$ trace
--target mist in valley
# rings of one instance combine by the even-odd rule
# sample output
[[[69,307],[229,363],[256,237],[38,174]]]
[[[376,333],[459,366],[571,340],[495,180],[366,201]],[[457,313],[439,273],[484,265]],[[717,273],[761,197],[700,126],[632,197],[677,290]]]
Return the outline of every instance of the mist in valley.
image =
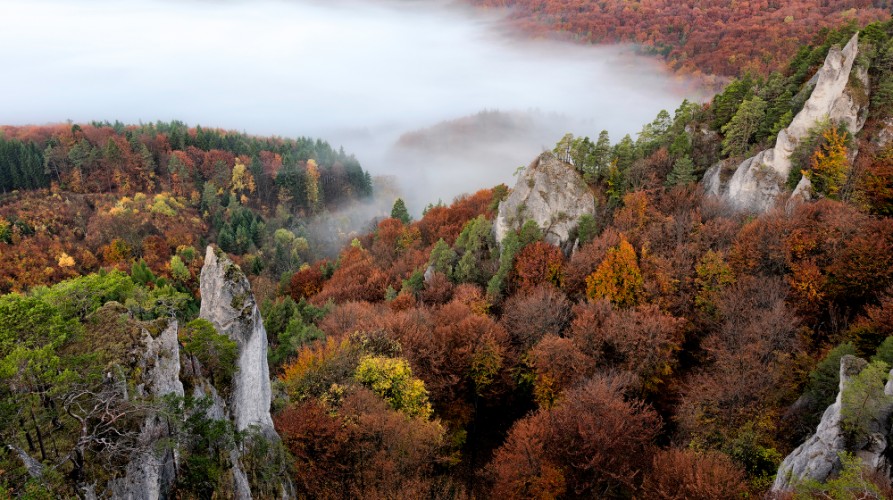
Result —
[[[456,3],[435,0],[425,1],[237,1],[92,0],[73,2],[54,0],[0,1],[0,53],[5,69],[0,84],[0,122],[7,124],[39,124],[65,121],[118,120],[128,123],[181,120],[190,124],[238,130],[259,135],[319,137],[354,154],[373,176],[392,176],[398,186],[385,192],[384,205],[401,193],[416,218],[425,204],[512,180],[512,173],[568,132],[593,137],[606,128],[615,142],[627,133],[634,134],[661,109],[674,110],[683,98],[701,97],[691,84],[667,73],[657,60],[636,56],[631,47],[594,47],[553,40],[528,40],[511,32],[500,11],[475,11]]]

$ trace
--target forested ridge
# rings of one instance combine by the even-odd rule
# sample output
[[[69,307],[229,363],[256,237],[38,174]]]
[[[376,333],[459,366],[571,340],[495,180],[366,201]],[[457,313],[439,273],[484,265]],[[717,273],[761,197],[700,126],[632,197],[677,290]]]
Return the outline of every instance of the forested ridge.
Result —
[[[101,123],[0,128],[0,292],[22,290],[107,267],[128,269],[134,260],[145,262],[154,273],[172,278],[171,259],[188,260],[208,242],[215,242],[228,252],[251,258],[248,266],[259,272],[264,268],[272,279],[313,255],[301,224],[311,217],[372,196],[372,179],[355,158],[319,139],[262,138],[241,133],[200,127],[190,128],[179,122],[132,125]]]
[[[121,475],[145,414],[162,415],[170,428],[160,448],[180,456],[171,494],[185,499],[224,496],[234,474],[228,458],[239,449],[248,483],[258,497],[279,496],[275,486],[288,477],[298,498],[739,498],[765,495],[784,457],[811,435],[838,392],[841,357],[856,354],[875,363],[865,376],[884,376],[893,359],[893,22],[871,24],[859,33],[860,65],[869,76],[867,124],[855,135],[836,122],[818,123],[793,156],[792,183],[811,178],[816,199],[752,215],[705,194],[700,179],[712,164],[740,161],[770,146],[806,103],[814,75],[832,46],[842,46],[855,32],[853,25],[828,32],[819,43],[796,50],[785,69],[762,76],[742,75],[706,104],[684,102],[673,112],[662,111],[636,135],[612,141],[607,132],[563,136],[552,153],[583,178],[597,206],[594,215],[579,218],[569,254],[545,241],[547,229],[529,221],[497,243],[492,225],[509,188],[502,185],[427,207],[415,221],[402,201],[332,258],[313,258],[311,237],[300,232],[300,219],[368,194],[369,178],[353,159],[318,141],[262,139],[171,124],[130,127],[109,124],[3,129],[0,166],[18,177],[0,202],[0,280],[0,341],[0,484],[5,494],[35,498],[74,496],[90,480],[98,488]],[[176,317],[186,388],[210,379],[226,396],[236,354],[233,342],[197,317],[200,246],[211,241],[234,256],[254,288],[268,335],[273,421],[282,442],[259,440],[208,414],[206,398],[120,398],[146,384],[138,338],[155,337]],[[858,457],[842,454],[840,473],[825,482],[801,482],[793,494],[807,498],[884,498],[893,495],[889,477],[865,472]],[[848,440],[865,439],[866,416],[847,414]],[[868,401],[865,380],[844,396]],[[112,423],[101,410],[110,407],[118,411]]]
[[[803,44],[823,39],[822,30],[833,29],[848,22],[861,27],[873,21],[885,20],[889,15],[890,4],[885,0],[845,0],[835,1],[813,0],[786,1],[772,0],[736,1],[718,0],[698,1],[646,0],[633,2],[621,0],[471,0],[471,4],[488,7],[511,7],[511,17],[520,29],[533,34],[544,35],[555,31],[569,34],[576,39],[593,43],[632,43],[640,45],[644,51],[664,57],[673,70],[696,75],[740,76],[747,72],[762,75],[781,69],[785,59],[778,54],[792,54]]]

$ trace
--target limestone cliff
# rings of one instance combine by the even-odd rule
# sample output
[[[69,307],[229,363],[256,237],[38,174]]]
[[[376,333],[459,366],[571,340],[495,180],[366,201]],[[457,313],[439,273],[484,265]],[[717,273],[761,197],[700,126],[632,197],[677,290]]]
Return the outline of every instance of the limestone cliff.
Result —
[[[791,167],[791,156],[800,141],[807,136],[810,129],[818,122],[825,119],[845,125],[852,135],[861,130],[867,117],[867,90],[869,86],[867,70],[854,64],[858,55],[858,35],[854,35],[843,49],[836,47],[831,48],[822,67],[814,78],[815,86],[801,111],[796,115],[790,125],[779,133],[774,147],[745,160],[731,174],[729,165],[721,163],[713,166],[705,175],[705,192],[722,197],[739,210],[755,212],[763,212],[772,207],[783,192]]]
[[[200,278],[201,307],[200,317],[210,321],[220,333],[228,336],[237,343],[239,348],[238,369],[234,376],[229,406],[237,430],[243,430],[255,424],[266,434],[275,436],[270,410],[271,391],[267,353],[267,335],[249,283],[242,271],[223,253],[208,246]]]
[[[169,426],[159,415],[150,415],[144,421],[139,438],[141,451],[132,457],[126,468],[125,476],[109,483],[113,498],[130,500],[167,498],[168,493],[176,478],[176,458],[171,448],[153,446],[160,440],[169,437]],[[171,319],[166,327],[157,337],[153,337],[147,329],[142,329],[144,353],[140,361],[141,382],[136,386],[134,397],[156,399],[171,394],[183,397],[184,388],[180,380],[180,355],[177,337],[178,325],[177,320]]]
[[[501,243],[509,231],[519,229],[527,220],[533,220],[542,228],[547,242],[566,249],[575,242],[570,241],[572,232],[576,227],[581,216],[586,214],[595,215],[595,204],[593,196],[587,184],[571,165],[559,160],[551,153],[546,152],[542,154],[529,165],[519,177],[510,195],[500,205],[494,228],[496,240]]]
[[[860,373],[868,364],[865,360],[848,355],[841,358],[839,392],[834,403],[826,409],[817,428],[816,433],[787,456],[779,468],[772,490],[776,492],[791,490],[799,480],[810,479],[823,482],[840,469],[839,453],[843,451],[856,453],[864,465],[874,470],[887,470],[889,466],[885,453],[890,436],[890,417],[893,412],[893,404],[882,405],[876,414],[872,415],[868,427],[868,434],[855,443],[849,440],[842,426],[842,394],[853,378]],[[889,396],[893,396],[893,379],[884,386],[884,393]]]

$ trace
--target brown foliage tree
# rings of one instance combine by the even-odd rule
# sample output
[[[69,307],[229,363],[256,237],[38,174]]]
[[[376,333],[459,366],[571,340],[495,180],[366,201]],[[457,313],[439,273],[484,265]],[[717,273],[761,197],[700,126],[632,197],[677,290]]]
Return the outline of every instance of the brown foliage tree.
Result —
[[[529,494],[541,497],[560,494],[563,490],[568,495],[578,497],[603,497],[628,495],[635,490],[638,476],[649,467],[653,439],[659,431],[660,419],[654,411],[638,400],[627,401],[622,394],[622,385],[618,379],[598,377],[569,392],[563,402],[551,409],[542,409],[515,424],[507,437],[505,444],[497,450],[489,467],[493,482],[492,495],[515,498]]]
[[[560,286],[562,279],[562,269],[564,262],[564,255],[558,247],[544,242],[537,241],[524,247],[516,257],[513,275],[514,286],[521,291],[526,291],[543,284],[550,284],[556,286]]]
[[[594,361],[579,349],[572,340],[548,334],[530,350],[530,358],[535,376],[534,385],[534,395],[540,407],[551,408],[560,398],[562,392],[590,375],[594,367]]]
[[[320,293],[313,297],[312,301],[320,306],[330,300],[337,302],[356,301],[362,301],[379,302],[384,300],[387,283],[387,279],[383,272],[374,265],[371,255],[366,250],[354,246],[350,246],[342,252],[339,258],[339,266],[330,279],[324,284]]]
[[[676,353],[681,347],[683,320],[664,313],[655,306],[649,304],[626,310],[616,310],[604,301],[575,306],[576,316],[571,327],[571,337],[577,345],[601,365],[615,368],[638,375],[641,387],[647,391],[653,391],[672,374],[676,363]]]
[[[710,451],[700,453],[689,449],[670,449],[657,452],[654,457],[651,471],[646,475],[642,491],[642,497],[665,500],[709,500],[723,498],[743,498],[747,492],[744,472],[726,454]]]
[[[528,349],[535,344],[547,334],[561,335],[567,327],[571,319],[571,304],[562,292],[549,285],[543,285],[526,292],[520,291],[507,300],[504,306],[501,322],[517,349],[522,352]]]

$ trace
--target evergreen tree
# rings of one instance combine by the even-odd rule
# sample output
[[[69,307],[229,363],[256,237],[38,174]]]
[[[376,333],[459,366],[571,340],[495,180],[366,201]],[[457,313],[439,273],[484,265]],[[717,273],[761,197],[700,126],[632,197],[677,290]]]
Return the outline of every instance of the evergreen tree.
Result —
[[[614,148],[613,153],[613,159],[616,163],[616,167],[622,172],[626,172],[637,158],[637,149],[635,144],[631,137],[627,133]]]
[[[721,128],[725,136],[722,151],[723,155],[732,156],[745,154],[748,150],[764,118],[766,109],[766,102],[757,95],[743,102],[731,120]]]
[[[392,207],[390,217],[399,220],[404,224],[408,224],[411,222],[411,218],[406,207],[404,202],[401,198],[397,198]]]
[[[665,185],[670,187],[682,184],[688,184],[696,181],[696,177],[694,174],[694,164],[690,157],[684,156],[676,160],[672,169],[667,178]]]
[[[591,172],[584,172],[587,181],[594,182],[596,178],[609,168],[611,161],[612,148],[608,132],[603,129],[600,133],[592,153],[593,158],[592,163],[593,167]]]

